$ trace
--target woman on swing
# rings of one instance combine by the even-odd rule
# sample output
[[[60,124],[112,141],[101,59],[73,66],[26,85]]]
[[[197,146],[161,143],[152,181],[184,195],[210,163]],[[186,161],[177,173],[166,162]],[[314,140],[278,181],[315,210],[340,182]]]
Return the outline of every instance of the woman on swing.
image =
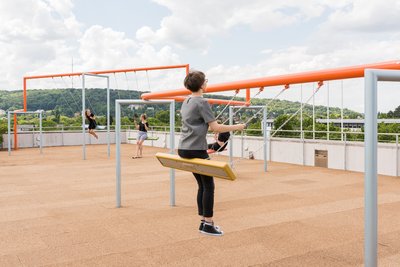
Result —
[[[135,127],[138,131],[137,142],[137,147],[136,156],[132,157],[134,159],[143,157],[142,152],[143,154],[143,144],[144,142],[147,138],[147,133],[149,129],[149,125],[147,121],[147,116],[146,114],[142,114],[140,117],[140,121],[138,125],[134,117],[134,121]]]
[[[245,129],[245,124],[229,125],[219,124],[216,120],[209,104],[202,96],[206,89],[208,80],[205,77],[205,73],[198,71],[191,71],[186,77],[184,81],[184,86],[193,93],[183,101],[181,110],[182,122],[182,133],[179,144],[178,151],[178,155],[183,158],[195,158],[208,159],[207,148],[208,149],[206,136],[209,127],[213,132],[227,132]],[[198,214],[201,220],[199,229],[201,233],[216,236],[222,236],[223,232],[219,227],[214,225],[213,219],[214,193],[215,186],[213,177],[199,174],[193,173],[198,185],[197,200]]]
[[[89,122],[89,124],[88,128],[89,134],[93,135],[97,140],[98,138],[98,137],[94,130],[95,129],[96,129],[97,124],[95,119],[95,115],[89,110],[91,109],[86,109],[85,114],[85,115]]]

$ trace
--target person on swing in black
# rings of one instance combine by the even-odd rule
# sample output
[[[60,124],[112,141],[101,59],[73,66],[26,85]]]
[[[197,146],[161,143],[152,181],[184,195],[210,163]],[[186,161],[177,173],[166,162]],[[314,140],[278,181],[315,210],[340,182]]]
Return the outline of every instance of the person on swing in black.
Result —
[[[226,132],[222,133],[215,133],[214,136],[215,142],[211,144],[208,144],[208,148],[207,153],[210,154],[217,152],[221,152],[224,151],[227,146],[229,138],[230,138],[230,132]]]
[[[93,135],[97,140],[98,138],[98,137],[94,130],[95,128],[96,130],[97,123],[96,125],[95,115],[89,110],[91,109],[86,109],[85,114],[86,118],[88,119],[89,123],[88,130],[89,128],[89,134]]]
[[[193,93],[183,101],[181,110],[182,124],[182,132],[178,148],[178,155],[183,158],[195,158],[208,159],[207,148],[207,141],[206,136],[209,128],[215,132],[227,132],[245,129],[245,124],[229,125],[219,124],[216,120],[209,104],[202,96],[206,89],[208,80],[205,77],[205,73],[198,71],[191,71],[186,77],[184,81],[184,86]],[[201,219],[199,230],[202,234],[217,236],[222,236],[223,232],[219,227],[214,225],[213,219],[214,197],[215,186],[213,177],[196,173],[193,173],[198,185],[197,200],[198,214]]]

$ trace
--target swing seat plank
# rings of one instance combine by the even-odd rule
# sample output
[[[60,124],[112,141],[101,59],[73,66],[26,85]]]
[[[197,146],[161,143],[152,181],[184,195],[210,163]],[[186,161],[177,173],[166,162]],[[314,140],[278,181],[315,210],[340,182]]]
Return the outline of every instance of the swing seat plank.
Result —
[[[206,175],[215,177],[230,180],[236,180],[236,176],[227,162],[214,161],[210,160],[196,158],[194,159],[188,159],[182,158],[177,155],[159,152],[155,154],[157,158],[164,167],[166,167]]]
[[[157,140],[160,138],[158,137],[148,137],[144,140]],[[137,140],[137,138],[135,137],[131,138],[128,138],[128,140]]]

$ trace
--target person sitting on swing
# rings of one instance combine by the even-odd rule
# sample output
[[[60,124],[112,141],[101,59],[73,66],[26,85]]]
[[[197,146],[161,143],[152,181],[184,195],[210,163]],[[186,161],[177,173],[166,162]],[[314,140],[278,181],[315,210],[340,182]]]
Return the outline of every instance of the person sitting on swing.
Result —
[[[147,133],[149,129],[149,125],[147,121],[147,116],[146,114],[142,114],[140,117],[140,121],[141,120],[138,125],[135,119],[137,118],[134,118],[134,121],[135,127],[138,131],[137,142],[137,149],[136,156],[132,157],[134,159],[138,158],[142,158],[143,146],[144,141],[147,139]]]
[[[215,133],[214,136],[215,142],[211,144],[208,144],[208,148],[207,153],[210,154],[217,152],[219,152],[224,151],[227,146],[229,138],[230,138],[230,132],[225,132],[221,133]]]
[[[88,119],[89,123],[88,130],[89,128],[89,134],[93,135],[97,140],[98,138],[98,137],[94,130],[97,126],[95,118],[95,115],[89,110],[91,109],[86,109],[85,114],[86,118]]]

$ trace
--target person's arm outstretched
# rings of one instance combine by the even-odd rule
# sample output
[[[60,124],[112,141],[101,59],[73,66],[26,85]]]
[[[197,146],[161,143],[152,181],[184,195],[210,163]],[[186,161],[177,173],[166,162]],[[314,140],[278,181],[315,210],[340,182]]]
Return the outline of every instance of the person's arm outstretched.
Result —
[[[235,131],[239,131],[243,130],[246,126],[246,124],[244,124],[228,125],[220,124],[216,121],[214,121],[209,123],[209,126],[212,131],[220,133],[223,132]]]
[[[134,117],[133,120],[135,129],[138,130],[139,130],[139,126],[136,120],[136,117]]]

